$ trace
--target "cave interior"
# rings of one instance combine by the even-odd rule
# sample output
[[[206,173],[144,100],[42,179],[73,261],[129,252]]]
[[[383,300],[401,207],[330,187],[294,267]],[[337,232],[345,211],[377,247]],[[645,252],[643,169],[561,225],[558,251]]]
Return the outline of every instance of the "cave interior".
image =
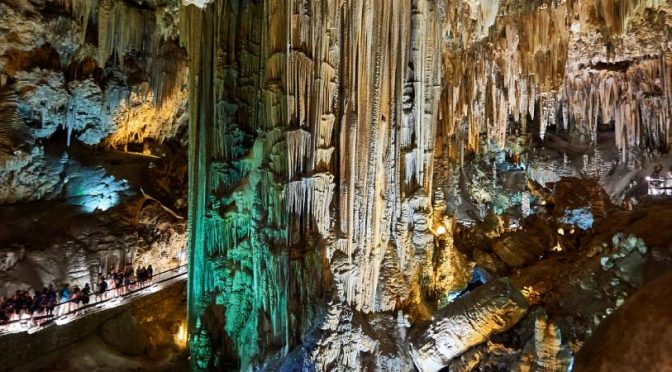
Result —
[[[0,0],[0,370],[25,371],[213,370],[270,371],[661,371],[672,370],[672,39],[672,0]]]

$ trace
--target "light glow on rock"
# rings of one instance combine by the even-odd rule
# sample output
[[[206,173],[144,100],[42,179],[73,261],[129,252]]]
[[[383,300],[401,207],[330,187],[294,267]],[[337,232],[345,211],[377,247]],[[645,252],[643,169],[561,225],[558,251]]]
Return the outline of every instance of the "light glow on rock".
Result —
[[[178,331],[175,336],[175,343],[181,348],[186,348],[187,338],[186,322],[182,322],[179,326]]]
[[[182,2],[184,6],[192,5],[192,4],[200,8],[204,8],[207,4],[211,2],[211,0],[183,0],[183,2]]]

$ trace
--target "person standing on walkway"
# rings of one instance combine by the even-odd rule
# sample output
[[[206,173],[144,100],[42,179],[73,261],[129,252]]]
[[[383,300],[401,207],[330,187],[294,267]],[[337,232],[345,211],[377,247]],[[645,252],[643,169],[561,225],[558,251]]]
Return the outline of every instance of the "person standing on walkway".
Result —
[[[47,310],[48,315],[53,315],[54,309],[56,305],[57,299],[57,295],[55,290],[53,284],[50,284],[48,290],[48,312]]]
[[[69,308],[69,312],[70,311],[78,310],[81,299],[81,290],[78,285],[75,285],[72,291],[72,295],[70,304]]]
[[[99,274],[98,283],[98,289],[97,296],[96,300],[97,302],[105,299],[106,293],[105,293],[108,287],[108,284],[106,279],[102,274]]]
[[[83,306],[87,305],[89,303],[89,299],[91,294],[91,288],[89,284],[90,283],[86,283],[81,293],[81,302]]]
[[[153,276],[153,269],[151,263],[147,268],[147,278],[151,283]]]
[[[64,287],[61,289],[60,294],[60,305],[58,313],[58,315],[62,315],[68,312],[69,306],[68,302],[69,304],[71,293],[70,288],[68,283],[65,283]]]

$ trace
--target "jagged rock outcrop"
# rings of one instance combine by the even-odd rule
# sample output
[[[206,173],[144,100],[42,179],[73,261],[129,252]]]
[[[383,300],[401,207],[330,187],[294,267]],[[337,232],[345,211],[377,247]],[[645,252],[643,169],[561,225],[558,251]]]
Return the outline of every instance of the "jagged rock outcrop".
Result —
[[[145,154],[153,151],[146,142],[159,143],[181,137],[181,130],[186,124],[184,114],[186,98],[186,58],[182,49],[176,47],[177,30],[170,14],[177,15],[178,0],[158,3],[148,7],[113,1],[36,0],[28,2],[12,1],[0,3],[0,60],[2,123],[0,129],[4,154],[0,160],[0,203],[63,200],[83,206],[87,213],[99,208],[104,210],[117,203],[128,188],[123,179],[107,174],[104,165],[78,161],[79,151],[63,148],[72,144],[101,145],[128,150],[128,144],[144,146]]]
[[[66,131],[68,142],[75,138],[85,144],[94,145],[111,135],[108,145],[115,146],[142,142],[147,137],[160,142],[175,136],[185,121],[179,118],[186,98],[186,60],[183,50],[176,47],[177,31],[176,21],[178,1],[172,0],[151,6],[106,0],[98,2],[69,0],[38,0],[40,1],[3,3],[0,28],[6,30],[0,37],[5,41],[0,52],[0,72],[3,84],[16,92],[19,97],[19,108],[23,120],[31,126],[31,132],[38,138],[50,138],[60,127]],[[97,40],[91,40],[91,34],[97,35]]]
[[[390,312],[365,314],[358,312],[345,304],[334,304],[328,308],[328,312],[321,328],[322,336],[317,342],[309,357],[310,365],[317,370],[330,371],[347,371],[360,368],[366,368],[390,370],[409,370],[414,368],[405,344],[406,334],[409,324],[406,316],[400,311],[396,314]]]

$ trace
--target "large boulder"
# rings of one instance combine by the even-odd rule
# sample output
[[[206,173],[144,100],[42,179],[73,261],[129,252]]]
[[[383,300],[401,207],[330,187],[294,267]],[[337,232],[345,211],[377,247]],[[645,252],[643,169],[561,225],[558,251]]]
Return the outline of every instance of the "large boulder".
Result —
[[[507,279],[491,282],[478,288],[465,297],[458,300],[435,313],[430,324],[416,328],[411,332],[410,341],[410,352],[419,371],[437,371],[450,364],[450,361],[475,346],[488,340],[491,335],[508,330],[518,322],[526,314],[528,305],[522,294],[510,284]]]
[[[511,232],[505,234],[498,240],[493,243],[492,247],[497,256],[506,264],[513,267],[521,267],[532,263],[536,261],[554,246],[556,237],[553,230],[544,218],[536,216],[532,216],[525,220],[524,230]]]
[[[609,317],[601,323],[594,333],[585,343],[576,356],[573,370],[577,372],[588,371],[668,371],[672,365],[672,285],[672,270],[656,279],[627,299],[623,305]]]

